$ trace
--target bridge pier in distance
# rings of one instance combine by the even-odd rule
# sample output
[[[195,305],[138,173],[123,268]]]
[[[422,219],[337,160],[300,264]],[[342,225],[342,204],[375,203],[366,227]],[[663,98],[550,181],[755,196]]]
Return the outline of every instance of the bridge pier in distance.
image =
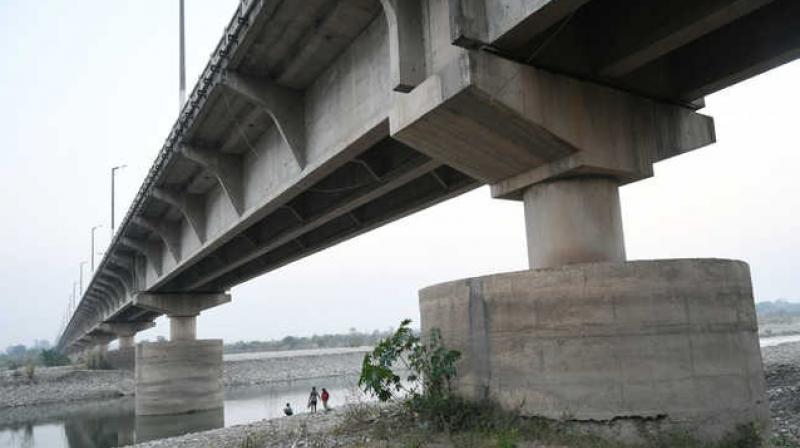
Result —
[[[133,371],[135,366],[135,335],[139,332],[154,327],[156,323],[149,321],[141,322],[108,322],[101,325],[100,328],[116,337],[118,341],[118,349],[114,351],[109,351],[106,355],[106,359],[112,368],[120,370],[128,370]]]
[[[196,318],[201,311],[230,301],[230,295],[223,293],[204,293],[164,294],[139,293],[133,298],[136,306],[166,314],[170,320],[170,340],[165,342],[147,342],[136,344],[135,384],[135,411],[137,415],[154,416],[216,410],[223,408],[222,359],[223,342],[218,339],[196,340]]]
[[[642,422],[658,430],[687,430],[706,440],[718,440],[748,424],[767,428],[769,418],[749,268],[743,261],[712,259],[626,261],[618,186],[653,176],[652,163],[714,142],[713,121],[686,107],[653,101],[624,92],[543,71],[483,53],[465,52],[457,67],[447,68],[399,99],[392,116],[392,136],[491,185],[493,197],[523,201],[530,270],[464,279],[428,287],[419,292],[423,336],[438,328],[446,345],[462,353],[455,390],[469,399],[493,401],[504,408],[526,415],[570,420],[608,431],[615,438],[641,440]],[[415,97],[433,93],[442,98],[438,104]]]

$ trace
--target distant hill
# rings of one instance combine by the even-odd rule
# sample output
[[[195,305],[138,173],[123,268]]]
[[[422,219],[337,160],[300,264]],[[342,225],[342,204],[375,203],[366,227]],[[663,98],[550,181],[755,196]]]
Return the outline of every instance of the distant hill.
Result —
[[[765,301],[756,303],[756,312],[759,317],[763,317],[781,315],[800,315],[800,301],[789,300],[785,299],[779,299],[775,301]]]

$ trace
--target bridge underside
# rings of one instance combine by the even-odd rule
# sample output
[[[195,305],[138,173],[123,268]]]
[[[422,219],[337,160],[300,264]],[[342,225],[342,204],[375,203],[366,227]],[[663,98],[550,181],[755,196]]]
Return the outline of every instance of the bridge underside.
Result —
[[[483,184],[491,185],[492,196],[524,202],[531,271],[440,285],[421,293],[423,328],[441,328],[448,341],[465,353],[465,373],[458,391],[512,407],[522,390],[533,393],[526,413],[541,415],[572,413],[589,420],[669,414],[675,421],[713,419],[711,438],[719,438],[731,425],[764,418],[763,379],[753,336],[752,297],[746,265],[711,261],[626,263],[618,186],[653,176],[654,163],[715,142],[713,119],[698,113],[704,96],[800,56],[800,2],[789,0],[679,0],[659,3],[628,0],[315,0],[311,1],[245,0],[240,5],[59,342],[60,350],[74,351],[122,336],[164,314],[170,316],[173,339],[168,345],[137,348],[137,359],[151,367],[137,370],[143,397],[182,393],[180,383],[164,386],[164,355],[214,366],[204,380],[205,394],[188,407],[207,408],[222,396],[214,380],[221,358],[219,341],[195,341],[195,318],[202,310],[231,300],[225,291],[247,280]],[[560,340],[572,343],[574,357],[598,352],[618,366],[632,360],[650,367],[614,373],[614,365],[564,362],[552,352]],[[748,394],[708,408],[704,398],[732,383]],[[517,382],[492,380],[534,368],[566,380],[537,382],[527,374]],[[597,324],[606,332],[591,337],[583,330],[610,309],[615,319]],[[565,392],[598,389],[615,390],[595,401]],[[672,356],[633,359],[638,354],[663,345]],[[665,310],[661,298],[675,296],[692,300]],[[698,289],[691,280],[701,270],[711,287]],[[166,412],[156,403],[141,403],[141,413]],[[547,359],[561,366],[552,372],[530,360]],[[593,281],[575,291],[574,276]],[[519,363],[507,361],[520,351],[530,354]],[[547,297],[562,297],[567,305],[552,304]],[[697,305],[700,315],[684,312]],[[725,331],[707,331],[716,324]]]

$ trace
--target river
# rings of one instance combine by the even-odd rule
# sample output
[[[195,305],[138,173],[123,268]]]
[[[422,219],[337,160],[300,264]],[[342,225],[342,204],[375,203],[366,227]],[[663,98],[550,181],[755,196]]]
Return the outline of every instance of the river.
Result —
[[[335,377],[321,379],[276,383],[258,386],[232,388],[227,390],[223,410],[165,417],[136,417],[134,413],[134,402],[132,397],[92,402],[83,402],[33,407],[15,410],[15,417],[12,422],[0,422],[0,448],[107,448],[245,423],[282,416],[282,410],[286,403],[291,403],[296,412],[306,412],[305,406],[311,386],[326,387],[331,395],[330,404],[334,407],[340,406],[359,395],[356,388],[357,377]]]

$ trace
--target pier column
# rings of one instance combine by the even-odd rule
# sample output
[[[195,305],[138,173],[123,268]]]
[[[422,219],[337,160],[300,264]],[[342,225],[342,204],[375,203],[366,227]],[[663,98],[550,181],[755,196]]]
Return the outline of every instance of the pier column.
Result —
[[[133,297],[135,306],[167,315],[170,320],[170,341],[139,343],[136,348],[136,364],[135,375],[136,383],[135,406],[137,415],[168,415],[221,409],[223,405],[222,362],[222,340],[196,340],[196,320],[201,311],[231,301],[230,295],[225,293],[181,294],[160,294],[140,293]]]
[[[687,107],[660,102],[520,64],[479,51],[464,51],[407,95],[395,95],[390,124],[392,137],[489,185],[495,198],[523,201],[530,270],[465,279],[428,287],[419,293],[423,337],[438,328],[447,346],[462,352],[455,388],[462,396],[491,402],[524,415],[598,422],[616,435],[630,435],[638,421],[665,429],[690,430],[707,439],[718,440],[748,424],[768,425],[768,413],[749,269],[743,261],[709,259],[626,261],[618,186],[653,176],[653,163],[715,142],[713,120]]]
[[[527,235],[529,264],[532,269],[554,267],[576,263],[599,262],[625,262],[625,253],[620,202],[618,189],[619,181],[609,177],[578,177],[548,181],[536,184],[526,189],[523,196]]]
[[[100,328],[117,337],[119,348],[115,351],[111,351],[106,355],[106,359],[112,368],[120,370],[134,370],[135,362],[135,335],[139,332],[154,327],[155,323],[151,321],[143,321],[139,322],[108,322],[101,325]]]

